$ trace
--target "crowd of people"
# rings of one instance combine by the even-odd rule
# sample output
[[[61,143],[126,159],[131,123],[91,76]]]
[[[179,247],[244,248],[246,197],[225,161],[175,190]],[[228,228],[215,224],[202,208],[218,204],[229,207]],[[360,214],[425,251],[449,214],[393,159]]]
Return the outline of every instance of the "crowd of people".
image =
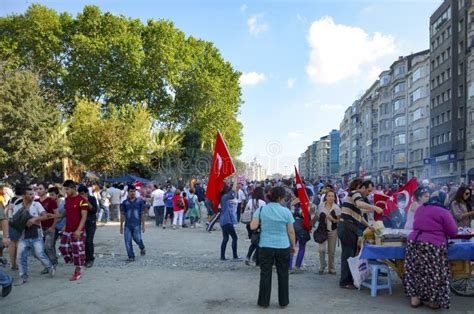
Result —
[[[247,254],[243,259],[246,265],[260,266],[260,290],[257,305],[268,308],[270,300],[272,269],[276,267],[279,282],[278,295],[280,307],[286,307],[289,303],[288,274],[304,271],[304,258],[307,244],[313,236],[319,247],[319,274],[337,275],[336,262],[336,242],[340,241],[342,250],[339,284],[341,288],[354,289],[353,280],[347,261],[357,253],[359,238],[365,229],[371,229],[374,220],[382,220],[386,227],[412,229],[407,246],[406,276],[404,280],[407,295],[411,297],[411,303],[414,308],[427,301],[430,307],[449,307],[449,292],[446,239],[457,232],[458,227],[470,227],[474,217],[471,188],[463,185],[437,186],[424,180],[416,190],[410,208],[405,208],[406,202],[393,214],[387,216],[383,209],[374,205],[373,196],[377,193],[392,195],[399,186],[387,187],[375,186],[373,182],[356,178],[348,184],[306,180],[305,190],[309,200],[309,217],[314,234],[304,227],[305,216],[295,182],[291,180],[268,180],[260,182],[233,182],[225,185],[220,196],[219,208],[213,208],[213,202],[205,198],[205,183],[194,180],[187,184],[181,181],[175,186],[172,182],[145,184],[140,183],[130,184],[117,183],[100,185],[89,183],[79,184],[67,179],[61,186],[44,183],[19,184],[12,189],[8,184],[0,187],[0,211],[3,229],[3,246],[8,247],[10,268],[19,274],[18,286],[28,282],[28,253],[30,249],[44,267],[42,274],[54,277],[58,263],[57,245],[65,263],[72,263],[75,268],[70,280],[74,281],[81,278],[82,267],[91,268],[94,264],[94,238],[97,227],[114,221],[119,223],[129,262],[135,261],[132,240],[139,248],[141,257],[146,254],[143,238],[146,219],[153,219],[156,227],[166,229],[197,228],[205,225],[208,232],[213,232],[218,221],[222,232],[220,259],[225,262],[231,258],[226,257],[227,244],[231,238],[232,261],[242,261],[237,253],[238,237],[235,226],[242,222],[245,226],[250,243]],[[0,284],[3,288],[2,295],[6,296],[11,290],[12,278],[0,270]],[[420,258],[431,263],[420,263]],[[426,277],[426,273],[439,275]]]

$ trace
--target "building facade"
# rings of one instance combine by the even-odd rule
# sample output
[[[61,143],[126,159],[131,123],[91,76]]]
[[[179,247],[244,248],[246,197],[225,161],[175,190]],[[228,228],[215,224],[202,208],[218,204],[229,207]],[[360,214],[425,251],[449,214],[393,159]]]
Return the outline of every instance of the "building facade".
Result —
[[[429,149],[430,129],[430,117],[429,113],[430,95],[429,91],[430,87],[430,62],[429,51],[424,51],[417,54],[410,60],[408,78],[408,104],[407,127],[407,147],[408,169],[408,179],[415,177],[422,179],[430,179],[430,166],[424,162],[430,155]]]
[[[316,174],[315,178],[326,180],[330,178],[330,140],[329,135],[320,138],[320,140],[316,142]]]
[[[260,164],[257,162],[256,157],[253,161],[246,163],[246,167],[245,176],[247,180],[257,181],[261,181],[266,179],[267,177],[267,172],[265,168]]]
[[[466,63],[468,42],[467,37],[467,5],[471,1],[445,0],[430,18],[430,130],[430,157],[431,171],[430,176],[433,181],[441,183],[460,179],[465,172],[464,160],[466,137],[466,70]]]
[[[339,172],[339,155],[340,135],[340,131],[338,130],[333,129],[329,134],[330,142],[330,176],[333,178],[337,177]]]

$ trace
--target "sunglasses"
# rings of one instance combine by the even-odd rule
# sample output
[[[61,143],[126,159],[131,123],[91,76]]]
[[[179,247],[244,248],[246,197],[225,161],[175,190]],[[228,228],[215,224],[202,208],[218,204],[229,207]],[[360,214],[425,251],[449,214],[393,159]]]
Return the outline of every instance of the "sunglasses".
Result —
[[[472,195],[470,194],[472,193],[467,192],[463,195],[468,196]]]

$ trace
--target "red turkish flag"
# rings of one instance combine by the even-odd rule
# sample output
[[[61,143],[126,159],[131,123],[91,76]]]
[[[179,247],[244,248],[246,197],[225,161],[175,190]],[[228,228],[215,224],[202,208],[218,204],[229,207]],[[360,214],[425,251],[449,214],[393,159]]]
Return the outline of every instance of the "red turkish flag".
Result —
[[[406,203],[405,207],[407,211],[413,201],[413,196],[414,192],[417,188],[417,178],[415,177],[410,180],[396,192],[389,196],[382,194],[377,194],[379,193],[374,194],[374,205],[384,209],[383,216],[390,216],[391,211],[398,209],[397,199],[402,195],[406,196],[405,197]],[[381,215],[374,213],[374,220],[381,220]]]
[[[397,208],[396,197],[392,196],[388,196],[384,194],[375,193],[374,196],[374,205],[384,210],[383,215],[388,217],[390,216],[390,212],[396,209]],[[375,212],[374,213],[374,220],[378,221],[382,219],[382,215]]]
[[[417,179],[418,178],[414,177],[411,179],[395,193],[394,192],[395,201],[399,195],[405,195],[406,201],[406,209],[410,209],[409,208],[413,201],[413,197],[414,193],[418,186]]]
[[[212,201],[214,206],[214,212],[218,213],[218,207],[220,200],[220,194],[224,186],[224,180],[229,176],[235,173],[235,168],[225,143],[220,132],[218,130],[216,137],[216,139],[213,157],[208,183],[206,191],[206,198]]]
[[[304,184],[303,184],[296,167],[295,165],[295,173],[297,190],[303,217],[303,228],[307,230],[307,231],[311,231],[310,215],[309,208],[309,198],[308,198]]]

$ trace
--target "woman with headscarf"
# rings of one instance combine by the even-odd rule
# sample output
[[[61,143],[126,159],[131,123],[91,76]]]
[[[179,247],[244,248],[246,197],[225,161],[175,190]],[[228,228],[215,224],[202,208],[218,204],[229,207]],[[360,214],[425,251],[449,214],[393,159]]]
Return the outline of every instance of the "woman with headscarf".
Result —
[[[420,307],[424,302],[428,302],[428,306],[433,309],[445,308],[449,308],[450,304],[449,269],[447,254],[447,239],[457,234],[457,226],[450,212],[444,208],[444,200],[438,196],[441,193],[434,192],[429,201],[418,208],[414,218],[413,230],[408,237],[408,242],[406,251],[405,272],[404,282],[406,294],[412,298],[410,302],[412,307]]]

